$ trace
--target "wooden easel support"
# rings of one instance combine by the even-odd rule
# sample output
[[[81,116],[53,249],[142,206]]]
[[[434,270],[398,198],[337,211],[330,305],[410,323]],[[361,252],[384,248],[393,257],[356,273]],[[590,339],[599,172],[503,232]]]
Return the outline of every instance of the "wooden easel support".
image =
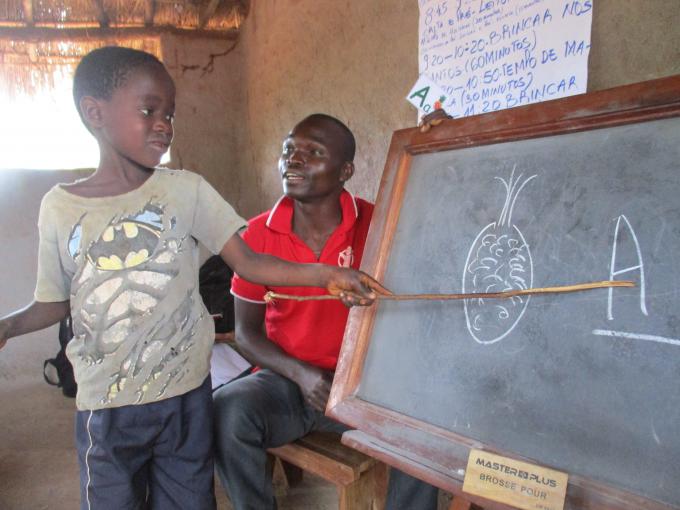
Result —
[[[459,496],[454,496],[448,510],[484,510],[484,509]]]

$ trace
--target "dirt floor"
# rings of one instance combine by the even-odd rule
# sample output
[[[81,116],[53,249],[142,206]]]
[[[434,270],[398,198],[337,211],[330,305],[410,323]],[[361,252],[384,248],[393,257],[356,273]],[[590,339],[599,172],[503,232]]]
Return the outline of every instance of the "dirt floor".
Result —
[[[49,386],[41,378],[36,377],[22,377],[19,382],[0,377],[0,501],[0,510],[73,510],[79,508],[78,464],[74,443],[75,400],[63,396],[60,389]],[[305,473],[301,483],[291,488],[283,495],[279,489],[279,510],[333,510],[338,508],[337,492],[332,485],[317,477]],[[216,480],[217,510],[232,510],[231,504]],[[441,493],[439,509],[447,509],[451,496]]]
[[[74,400],[63,396],[60,389],[51,387],[40,379],[19,385],[7,385],[0,389],[0,510],[73,510],[79,507],[78,468],[73,436],[75,409]],[[305,475],[302,482],[280,499],[279,506],[280,510],[329,510],[337,508],[337,496],[333,486],[316,477]],[[216,489],[219,510],[231,510],[231,505],[219,484]]]

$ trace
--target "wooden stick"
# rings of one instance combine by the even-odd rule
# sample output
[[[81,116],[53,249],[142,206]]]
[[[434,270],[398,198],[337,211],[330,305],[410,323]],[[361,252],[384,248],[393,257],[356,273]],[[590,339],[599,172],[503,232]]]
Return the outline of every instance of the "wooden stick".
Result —
[[[492,293],[471,293],[449,294],[403,294],[377,295],[376,299],[397,301],[414,300],[450,300],[473,299],[505,299],[525,295],[555,293],[565,293],[612,287],[635,287],[634,281],[600,281],[561,286],[533,288]],[[299,301],[337,300],[341,298],[337,295],[325,295],[301,296],[277,293],[270,291],[265,294],[264,299],[267,304],[279,299],[283,299]]]

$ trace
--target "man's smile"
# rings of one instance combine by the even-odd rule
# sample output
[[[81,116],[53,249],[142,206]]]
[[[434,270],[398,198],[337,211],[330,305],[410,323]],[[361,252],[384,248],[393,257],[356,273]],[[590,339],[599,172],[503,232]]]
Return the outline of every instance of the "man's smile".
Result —
[[[294,172],[287,171],[283,173],[283,178],[285,181],[292,182],[304,180],[305,178],[302,174]]]

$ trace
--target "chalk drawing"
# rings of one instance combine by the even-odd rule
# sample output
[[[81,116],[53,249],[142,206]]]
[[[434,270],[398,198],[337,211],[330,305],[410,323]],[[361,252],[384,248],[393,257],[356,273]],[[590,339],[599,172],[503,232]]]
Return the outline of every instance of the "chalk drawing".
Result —
[[[615,229],[610,266],[610,280],[614,280],[616,276],[630,272],[639,272],[640,306],[641,312],[647,316],[648,314],[646,306],[646,293],[644,267],[640,246],[635,232],[626,216],[621,214],[616,220],[616,224]],[[619,241],[619,235],[622,228],[626,228],[630,234],[635,247],[638,264],[632,266],[616,270],[616,260]],[[608,320],[613,320],[613,289],[611,286],[608,291],[608,295],[607,316]]]
[[[669,345],[680,346],[680,340],[672,338],[655,335],[610,330],[596,329],[591,332],[595,335],[638,340],[649,341],[668,344]]]
[[[616,220],[610,265],[610,281],[619,275],[631,272],[639,272],[640,303],[639,304],[641,313],[647,316],[649,315],[646,305],[646,289],[644,265],[640,246],[635,232],[628,218],[624,215],[619,215]],[[650,334],[606,329],[593,329],[592,335],[633,340],[639,340],[660,343],[675,346],[680,346],[680,339],[673,338]],[[623,229],[627,230],[633,242],[637,259],[637,264],[620,269],[616,269],[617,252],[622,249],[619,245],[620,234]],[[613,307],[613,288],[609,288],[608,292],[607,315],[608,320],[614,320]]]
[[[495,176],[505,187],[506,197],[498,220],[487,225],[477,236],[471,246],[466,260],[462,284],[463,292],[497,292],[528,289],[533,285],[533,264],[529,247],[521,231],[512,221],[512,216],[519,193],[536,175],[523,180],[521,174],[515,178],[515,165],[508,180]],[[492,344],[502,339],[512,331],[523,315],[529,302],[530,296],[517,296],[507,300],[495,300],[473,299],[465,300],[464,305],[467,327],[474,340],[481,344]]]

